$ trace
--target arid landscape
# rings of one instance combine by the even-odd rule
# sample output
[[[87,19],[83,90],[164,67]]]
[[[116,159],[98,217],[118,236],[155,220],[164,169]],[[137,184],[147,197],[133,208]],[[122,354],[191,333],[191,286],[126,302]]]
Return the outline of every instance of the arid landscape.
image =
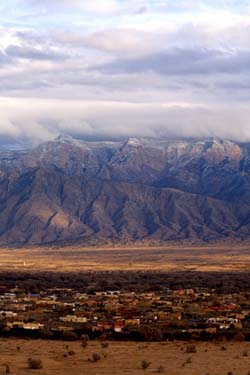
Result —
[[[25,271],[61,271],[102,270],[142,270],[179,271],[191,270],[196,271],[247,271],[250,267],[250,245],[246,244],[218,245],[207,246],[181,246],[171,245],[163,247],[112,248],[110,247],[103,248],[65,247],[61,248],[43,247],[34,247],[15,249],[0,249],[0,271],[12,270]]]
[[[144,374],[189,375],[250,375],[250,43],[250,0],[0,0],[0,334],[0,375],[137,375]]]
[[[249,277],[250,257],[248,244],[218,245],[209,246],[173,245],[155,248],[138,247],[134,248],[33,247],[22,249],[0,249],[1,296],[2,320],[0,344],[0,375],[9,370],[11,374],[67,375],[75,372],[92,375],[159,373],[173,375],[249,375],[250,367],[249,314]],[[41,361],[42,369],[30,369],[28,363],[29,358]],[[82,332],[90,333],[90,338],[85,348],[80,339]],[[106,293],[105,290],[116,290],[119,285],[124,292]],[[144,293],[150,287],[160,292]],[[150,320],[155,314],[159,317],[157,323]],[[116,330],[122,320],[124,325],[121,331]],[[67,341],[68,334],[73,341]],[[79,321],[72,321],[74,316]]]
[[[95,375],[128,374],[138,374],[147,373],[149,374],[162,373],[173,375],[225,375],[229,374],[240,375],[249,375],[250,364],[248,352],[250,356],[250,343],[195,343],[196,353],[186,353],[187,347],[190,343],[182,342],[146,343],[122,343],[110,342],[107,348],[103,348],[100,342],[90,342],[86,348],[82,347],[80,342],[58,342],[38,340],[32,341],[0,340],[1,364],[9,364],[11,374],[20,375],[34,374],[47,375],[64,375],[72,373]],[[43,368],[34,370],[28,369],[27,360],[29,357],[42,360]],[[102,358],[94,363],[88,359],[92,358],[93,353],[99,353]],[[143,372],[142,365],[143,359],[150,363],[149,367]],[[5,367],[0,365],[0,374],[5,374]]]

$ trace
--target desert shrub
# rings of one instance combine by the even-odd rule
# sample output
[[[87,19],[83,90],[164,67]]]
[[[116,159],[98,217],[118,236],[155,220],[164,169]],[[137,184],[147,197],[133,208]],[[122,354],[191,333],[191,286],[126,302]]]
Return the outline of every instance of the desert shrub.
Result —
[[[28,364],[28,368],[31,369],[42,369],[43,367],[42,361],[40,359],[36,359],[30,358],[27,361]]]
[[[67,341],[74,341],[78,340],[78,335],[75,333],[71,331],[64,331],[61,336],[62,340]]]
[[[157,369],[157,373],[163,373],[165,370],[166,369],[162,366],[158,366]]]
[[[87,334],[82,334],[80,338],[82,340],[89,341],[89,335]]]
[[[151,326],[143,325],[145,326],[141,326],[138,330],[139,333],[143,339],[143,340],[148,341],[161,341],[163,338],[163,334],[161,330],[157,327],[155,326]]]
[[[188,364],[192,363],[192,358],[190,357],[189,356],[186,360],[186,364]]]
[[[69,357],[70,356],[71,356],[75,355],[75,351],[71,350],[68,352]]]
[[[248,351],[246,350],[244,350],[242,354],[242,356],[247,357],[248,357]]]
[[[241,332],[237,332],[234,336],[234,338],[233,336],[234,341],[239,341],[240,342],[245,340],[245,337],[243,333]]]
[[[197,352],[196,347],[195,345],[188,345],[186,348],[186,353],[196,353]]]
[[[82,347],[85,348],[87,347],[89,339],[89,336],[85,334],[84,333],[81,337]]]
[[[104,349],[109,347],[109,343],[107,342],[103,342],[102,344],[101,342],[101,347]]]
[[[3,365],[5,368],[5,374],[10,374],[10,368],[8,364],[3,364]]]
[[[92,362],[96,362],[100,360],[101,360],[101,355],[97,353],[93,353],[92,356],[91,360]]]
[[[141,365],[142,369],[145,370],[149,367],[151,363],[146,360],[142,360]]]
[[[83,348],[86,348],[88,346],[88,342],[83,340],[81,344]]]

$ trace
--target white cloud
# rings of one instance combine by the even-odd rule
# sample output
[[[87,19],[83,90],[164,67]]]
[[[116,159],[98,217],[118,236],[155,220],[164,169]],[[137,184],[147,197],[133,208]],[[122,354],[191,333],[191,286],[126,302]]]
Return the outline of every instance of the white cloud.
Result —
[[[62,6],[62,5],[70,7],[70,8],[75,7],[79,9],[84,11],[96,13],[101,15],[105,15],[116,14],[119,10],[119,2],[114,0],[82,0],[84,1],[78,0],[55,0],[56,3],[57,1],[57,5]]]
[[[239,140],[250,140],[250,130],[248,120],[250,109],[246,107],[229,108],[225,113],[225,107],[210,107],[198,104],[182,103],[146,103],[79,101],[28,99],[22,99],[12,98],[11,100],[2,98],[0,102],[0,134],[7,136],[17,136],[30,139],[34,142],[53,138],[62,133],[68,133],[73,135],[88,136],[124,137],[132,135],[137,136],[180,136],[184,137],[215,136]],[[237,128],[232,126],[237,119],[238,124]]]
[[[92,14],[99,16],[115,16],[125,14],[131,14],[143,12],[145,8],[150,2],[146,0],[82,0],[33,0],[29,0],[27,1],[35,7],[40,7],[44,9],[58,9],[62,11],[63,8],[70,9],[76,9],[85,13]]]

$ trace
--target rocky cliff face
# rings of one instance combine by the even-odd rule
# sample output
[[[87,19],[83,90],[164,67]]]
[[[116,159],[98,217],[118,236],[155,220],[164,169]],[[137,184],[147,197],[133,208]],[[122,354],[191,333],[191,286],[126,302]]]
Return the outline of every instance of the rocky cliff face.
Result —
[[[31,150],[19,152],[0,152],[0,245],[16,245],[76,242],[86,244],[100,242],[120,242],[125,243],[134,241],[155,242],[195,240],[208,241],[230,239],[250,239],[250,145],[217,139],[199,140],[163,140],[131,138],[124,142],[84,142],[66,137],[60,137],[54,141],[45,143]]]

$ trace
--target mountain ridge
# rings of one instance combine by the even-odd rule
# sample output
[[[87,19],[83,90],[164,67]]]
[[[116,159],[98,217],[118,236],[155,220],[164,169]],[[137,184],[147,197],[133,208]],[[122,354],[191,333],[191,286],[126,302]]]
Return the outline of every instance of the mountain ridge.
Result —
[[[199,241],[203,242],[222,241],[249,241],[250,234],[250,143],[240,143],[217,138],[200,140],[181,139],[177,140],[141,138],[130,138],[124,141],[85,141],[63,136],[28,150],[0,152],[0,246],[23,246],[32,245],[77,243],[89,245],[98,243],[123,244],[137,242],[163,244],[169,241]]]

